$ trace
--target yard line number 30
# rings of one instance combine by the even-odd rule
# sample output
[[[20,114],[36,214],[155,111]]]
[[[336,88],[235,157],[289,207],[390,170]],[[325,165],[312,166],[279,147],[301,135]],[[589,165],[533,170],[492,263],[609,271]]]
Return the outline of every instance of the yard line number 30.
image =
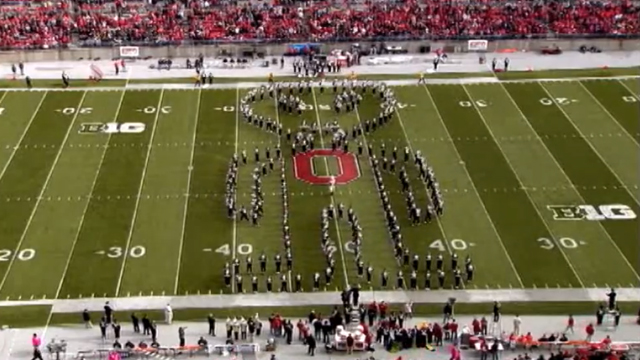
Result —
[[[252,254],[253,250],[253,248],[251,244],[243,243],[237,245],[236,253],[240,255],[248,255]],[[225,244],[215,249],[215,253],[219,253],[225,256],[231,256],[232,254],[232,248],[229,244]]]

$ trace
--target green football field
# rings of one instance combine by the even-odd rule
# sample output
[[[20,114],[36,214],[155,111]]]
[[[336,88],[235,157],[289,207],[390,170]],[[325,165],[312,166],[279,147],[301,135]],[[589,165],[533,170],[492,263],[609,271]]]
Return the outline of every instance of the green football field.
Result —
[[[326,268],[320,241],[320,211],[331,203],[354,207],[363,229],[363,260],[374,268],[374,281],[370,284],[357,276],[349,225],[343,221],[331,221],[331,238],[335,245],[337,266],[331,291],[350,283],[379,289],[381,271],[387,268],[393,281],[400,266],[394,257],[368,155],[356,156],[360,176],[330,195],[327,186],[312,185],[297,179],[288,141],[244,122],[237,105],[248,89],[113,90],[36,91],[8,91],[0,94],[0,299],[14,300],[152,295],[182,295],[237,292],[237,283],[228,288],[223,284],[222,267],[234,258],[253,257],[256,270],[258,257],[263,251],[270,260],[267,275],[259,275],[261,291],[265,289],[265,276],[273,275],[275,287],[280,288],[273,260],[275,253],[283,254],[281,171],[286,174],[294,265],[289,277],[301,274],[305,291],[311,288],[311,275]],[[372,146],[377,157],[384,143],[389,158],[392,147],[398,147],[402,167],[402,148],[422,153],[434,170],[445,200],[444,215],[432,223],[410,226],[398,176],[384,171],[383,178],[407,248],[424,259],[426,253],[445,255],[445,268],[454,252],[464,259],[469,253],[476,268],[475,278],[466,288],[636,287],[640,284],[639,184],[640,144],[640,88],[637,80],[602,79],[598,80],[543,82],[532,81],[461,85],[395,86],[398,113],[388,124],[351,143],[350,149],[355,155],[357,140]],[[274,157],[276,144],[281,144],[285,161],[263,179],[266,211],[258,226],[227,218],[224,201],[226,172],[233,153],[248,152],[249,165],[240,165],[237,204],[249,206],[256,147],[263,158],[267,146]],[[345,129],[376,116],[381,107],[376,97],[366,96],[358,111],[337,116],[332,109],[332,89],[301,95],[308,108],[301,115],[278,112],[272,100],[257,101],[253,112],[275,118],[285,128],[296,129],[304,119],[308,124],[338,121]],[[342,171],[339,159],[333,156],[313,157],[311,166],[316,176],[337,175]],[[428,202],[427,190],[411,163],[406,165],[419,207]],[[317,147],[330,147],[328,135],[317,141]],[[421,259],[419,278],[422,285],[425,266]],[[249,275],[244,274],[244,290],[249,290]]]

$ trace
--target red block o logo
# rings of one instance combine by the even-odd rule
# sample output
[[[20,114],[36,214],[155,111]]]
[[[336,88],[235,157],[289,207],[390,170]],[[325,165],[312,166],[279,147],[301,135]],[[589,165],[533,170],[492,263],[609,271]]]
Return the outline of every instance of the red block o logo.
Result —
[[[294,172],[297,179],[316,185],[329,185],[331,176],[319,176],[314,174],[312,160],[314,157],[331,156],[337,159],[339,167],[340,173],[334,177],[337,185],[344,185],[360,177],[360,172],[357,158],[351,153],[346,153],[341,150],[333,151],[329,149],[315,149],[302,153],[297,153],[294,157]]]

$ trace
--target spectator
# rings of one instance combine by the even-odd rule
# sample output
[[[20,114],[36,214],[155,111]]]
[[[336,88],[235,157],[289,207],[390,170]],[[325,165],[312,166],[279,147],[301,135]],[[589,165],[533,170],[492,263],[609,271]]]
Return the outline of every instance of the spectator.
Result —
[[[164,311],[165,319],[165,323],[169,325],[173,324],[172,323],[173,317],[173,313],[172,308],[170,304],[167,304],[165,308],[165,313]]]
[[[204,6],[198,1],[185,0],[184,2],[160,2],[154,6],[146,3],[90,4],[47,3],[26,7],[18,6],[5,9],[0,13],[0,42],[4,48],[23,49],[67,47],[72,41],[72,33],[76,33],[81,44],[93,46],[111,45],[123,42],[180,43],[184,40],[216,40],[221,41],[246,40],[325,41],[344,39],[358,40],[385,37],[419,38],[427,36],[447,37],[480,37],[489,34],[497,36],[516,38],[532,35],[565,34],[625,35],[640,33],[639,8],[631,2],[595,2],[580,0],[568,3],[523,1],[514,3],[505,1],[443,2],[433,0],[384,3],[374,2],[361,4],[346,11],[318,1],[307,4],[299,9],[300,3],[251,6]]]
[[[32,335],[32,339],[31,342],[34,349],[39,349],[39,348],[41,344],[41,340],[35,333]]]
[[[313,356],[315,355],[316,343],[316,338],[313,336],[309,334],[307,337],[308,353],[308,355]]]
[[[82,314],[82,318],[86,328],[88,329],[93,327],[92,326],[91,319],[89,311],[86,309],[85,309]]]
[[[346,340],[347,352],[347,354],[352,354],[354,345],[354,339],[351,334],[350,332]]]
[[[595,332],[595,328],[594,328],[593,324],[589,323],[585,329],[586,335],[587,333],[586,340],[587,342],[591,342],[592,340],[592,338]]]
[[[567,326],[564,332],[565,333],[571,332],[571,334],[574,334],[574,329],[575,321],[572,315],[570,314],[567,321]]]
[[[513,321],[513,325],[514,329],[513,328],[513,333],[518,336],[520,335],[520,327],[522,322],[518,314],[517,316],[517,313]]]

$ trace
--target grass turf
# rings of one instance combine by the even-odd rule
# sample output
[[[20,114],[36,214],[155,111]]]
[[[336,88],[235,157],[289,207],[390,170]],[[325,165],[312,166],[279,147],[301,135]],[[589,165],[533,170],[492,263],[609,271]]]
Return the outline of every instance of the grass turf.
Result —
[[[124,90],[115,88],[109,92],[3,92],[0,129],[0,211],[5,215],[0,221],[0,299],[75,298],[96,296],[179,295],[237,291],[237,284],[227,289],[222,282],[222,265],[235,257],[284,254],[281,238],[282,210],[279,168],[264,178],[265,215],[259,227],[226,219],[224,204],[224,179],[231,154],[246,150],[251,164],[240,166],[238,203],[248,205],[255,148],[262,153],[281,144],[285,158],[290,159],[290,143],[244,122],[235,109],[244,90]],[[445,215],[433,223],[410,227],[397,177],[387,172],[382,177],[399,220],[407,248],[419,255],[442,252],[448,261],[449,254],[471,255],[477,268],[476,278],[467,288],[501,288],[638,286],[640,268],[637,220],[557,221],[548,206],[622,204],[639,213],[637,168],[640,131],[637,125],[639,92],[636,80],[602,80],[577,82],[407,86],[394,89],[401,106],[391,123],[350,144],[353,153],[359,141],[372,146],[378,157],[383,143],[389,155],[394,146],[423,152],[438,176],[446,203]],[[379,273],[385,268],[394,276],[399,267],[393,256],[367,154],[359,156],[360,179],[338,188],[333,199],[326,188],[297,180],[290,160],[284,168],[288,185],[295,274],[300,273],[308,291],[312,274],[325,268],[319,237],[319,210],[332,202],[354,207],[364,231],[363,259],[375,268],[374,283],[366,284],[357,276],[348,225],[340,220],[330,226],[338,263],[335,281],[326,287],[329,291],[355,281],[379,289]],[[308,108],[301,116],[276,111],[274,104],[266,100],[255,104],[255,112],[276,118],[285,128],[296,128],[303,118],[309,123],[338,120],[347,129],[378,114],[379,102],[368,94],[358,111],[337,116],[329,109],[334,94],[329,89],[301,95]],[[92,134],[79,131],[84,123],[143,123],[144,131],[137,133]],[[428,196],[413,167],[407,165],[416,199],[422,205]],[[335,174],[339,168],[336,159],[315,162],[318,175]],[[272,259],[268,271],[279,288]],[[316,141],[328,148],[328,136]],[[426,268],[420,263],[420,285]],[[260,290],[264,290],[264,275],[260,275]]]

